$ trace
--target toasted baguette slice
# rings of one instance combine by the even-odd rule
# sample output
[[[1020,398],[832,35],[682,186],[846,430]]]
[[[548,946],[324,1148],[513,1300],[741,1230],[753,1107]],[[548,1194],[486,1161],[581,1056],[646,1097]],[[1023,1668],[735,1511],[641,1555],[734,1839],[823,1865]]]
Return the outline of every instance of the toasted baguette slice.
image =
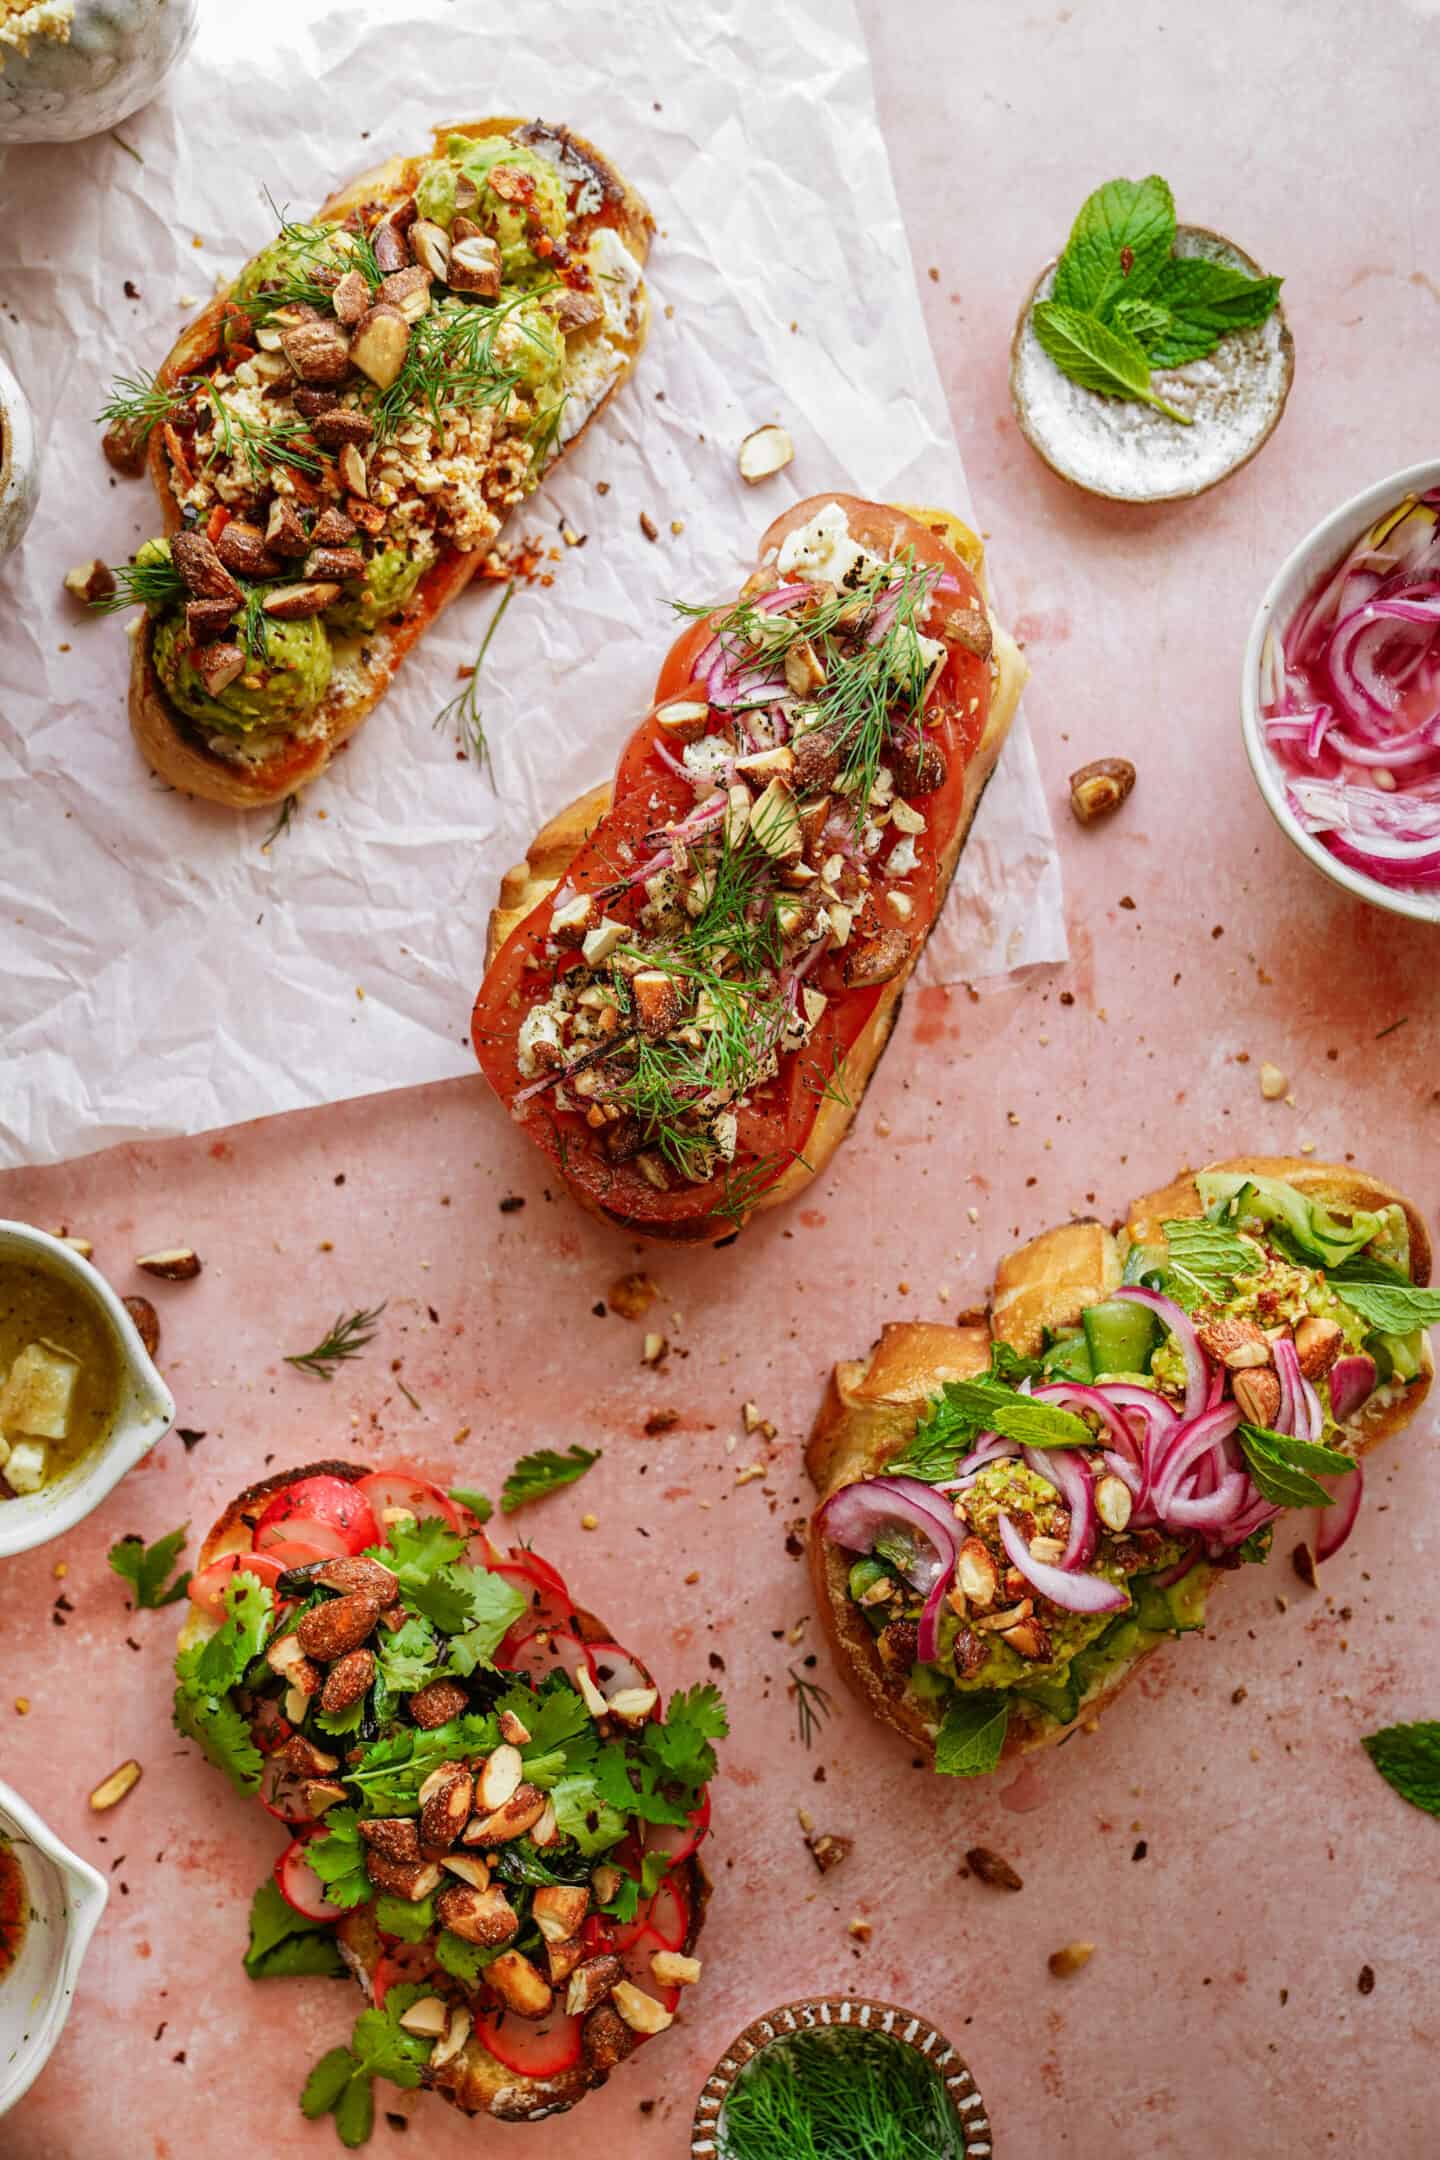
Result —
[[[988,1368],[992,1340],[1004,1340],[1024,1356],[1039,1353],[1045,1329],[1075,1324],[1083,1308],[1118,1285],[1128,1243],[1157,1243],[1164,1220],[1204,1213],[1194,1174],[1186,1171],[1172,1185],[1134,1201],[1118,1234],[1093,1221],[1070,1222],[1033,1238],[999,1262],[988,1315],[970,1315],[958,1324],[888,1323],[866,1359],[836,1364],[806,1447],[807,1467],[822,1504],[841,1486],[878,1473],[912,1438],[920,1412],[946,1381],[970,1377]],[[883,1663],[873,1635],[848,1595],[850,1557],[822,1539],[812,1518],[809,1553],[817,1601],[844,1676],[874,1713],[932,1761],[938,1720]],[[1430,1281],[1431,1247],[1425,1224],[1412,1203],[1397,1191],[1353,1167],[1286,1158],[1238,1157],[1206,1166],[1212,1170],[1279,1178],[1339,1208],[1369,1209],[1398,1202],[1410,1226],[1412,1279],[1422,1286]],[[1381,1390],[1346,1428],[1351,1453],[1362,1454],[1411,1423],[1428,1395],[1435,1369],[1427,1340],[1421,1377],[1407,1386]],[[1073,1735],[1078,1722],[1060,1726],[1015,1704],[1001,1760],[1055,1744]],[[1155,1646],[1140,1651],[1107,1682],[1081,1698],[1081,1716],[1092,1721],[1128,1684]]]
[[[444,547],[396,618],[363,637],[335,638],[336,668],[326,697],[304,717],[304,733],[277,733],[274,747],[255,762],[228,757],[209,748],[205,731],[170,703],[152,664],[153,627],[147,615],[140,622],[132,647],[129,707],[133,736],[152,769],[181,792],[241,809],[273,806],[316,777],[379,702],[408,652],[479,571],[486,554]],[[414,158],[397,157],[371,168],[328,198],[317,214],[317,222],[341,221],[353,210],[404,201],[413,191],[425,160],[440,153],[452,132],[474,137],[508,133],[526,123],[514,115],[448,124],[436,129],[433,148]],[[643,266],[655,221],[641,197],[585,138],[562,127],[543,131],[592,174],[628,250]],[[217,350],[229,289],[218,294],[183,332],[157,374],[166,386],[207,363]],[[633,369],[648,330],[648,295],[641,285],[632,334],[605,333],[622,362],[573,428],[568,426],[551,462],[568,453]],[[168,534],[178,531],[181,520],[160,431],[151,435],[147,458]],[[582,365],[598,331],[572,333],[567,346],[567,376],[572,361]]]
[[[567,2110],[607,2081],[608,2072],[582,2063],[558,2075],[536,2078],[515,2072],[496,2058],[474,2031],[461,2051],[435,2073],[425,2069],[421,2083],[467,2115],[488,2114],[500,2120],[533,2122]],[[254,1526],[272,1499],[290,1484],[320,1474],[358,1483],[367,1473],[366,1467],[339,1461],[319,1461],[278,1473],[241,1492],[224,1510],[202,1544],[195,1572],[228,1555],[251,1550]],[[374,1979],[385,1949],[369,1905],[347,1911],[336,1929],[339,1948],[367,2003],[373,2000]],[[703,1924],[712,1886],[697,1855],[682,1864],[691,1918],[683,1950],[692,1955]],[[575,1630],[584,1642],[614,1642],[612,1631],[590,1611],[574,1608]],[[214,1624],[192,1606],[178,1636],[181,1649],[214,1633]]]
[[[872,1014],[819,1104],[802,1160],[792,1164],[726,1227],[736,1230],[753,1215],[789,1202],[825,1168],[850,1127],[898,1017],[904,991],[942,909],[975,814],[1011,727],[1028,670],[1022,654],[991,611],[993,687],[986,728],[966,769],[962,812],[939,863],[934,912],[905,969],[882,988]],[[514,930],[564,879],[574,858],[611,807],[612,788],[605,782],[575,800],[543,826],[528,848],[526,860],[506,871],[489,922],[486,949],[487,971]],[[641,1221],[599,1205],[580,1185],[570,1184],[575,1197],[600,1219],[655,1241],[713,1241],[716,1229],[709,1218],[667,1226]],[[969,563],[989,601],[982,548],[966,526],[950,512],[902,504],[892,506],[928,525]]]

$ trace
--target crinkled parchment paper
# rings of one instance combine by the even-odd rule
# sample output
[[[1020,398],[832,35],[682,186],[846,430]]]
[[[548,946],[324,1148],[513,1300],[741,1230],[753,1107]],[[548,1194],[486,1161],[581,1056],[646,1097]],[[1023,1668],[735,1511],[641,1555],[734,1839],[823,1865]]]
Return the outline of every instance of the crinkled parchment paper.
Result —
[[[539,822],[609,771],[672,634],[666,601],[731,593],[766,522],[799,495],[833,487],[968,510],[968,495],[927,341],[859,29],[845,0],[629,0],[624,9],[560,0],[518,13],[433,0],[320,8],[295,0],[209,6],[196,47],[157,102],[112,138],[0,155],[0,338],[34,406],[47,449],[41,507],[25,543],[0,574],[0,1016],[5,1037],[0,1162],[37,1161],[471,1071],[466,1029],[495,882]],[[60,589],[65,569],[94,555],[121,562],[157,525],[150,484],[111,478],[92,421],[112,375],[156,365],[189,315],[274,229],[261,190],[306,215],[337,182],[390,154],[424,147],[432,123],[499,112],[571,121],[648,196],[660,226],[652,258],[655,325],[637,376],[508,531],[541,533],[557,549],[552,588],[518,588],[483,676],[494,784],[434,722],[497,601],[494,588],[474,587],[410,659],[389,697],[266,853],[267,817],[190,803],[153,780],[132,746],[124,709],[129,647],[119,622],[83,619]],[[983,978],[1064,955],[1057,868],[1032,749],[1021,721],[988,792],[927,964],[941,979]],[[738,438],[770,417],[792,428],[799,453],[787,473],[752,491],[735,474]]]

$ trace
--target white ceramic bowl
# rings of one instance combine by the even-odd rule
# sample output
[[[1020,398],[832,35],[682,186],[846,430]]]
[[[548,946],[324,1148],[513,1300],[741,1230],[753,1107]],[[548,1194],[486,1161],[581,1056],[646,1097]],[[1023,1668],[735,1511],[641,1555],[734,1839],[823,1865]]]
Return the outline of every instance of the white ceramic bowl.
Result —
[[[66,1849],[11,1787],[0,1780],[0,1837],[10,1844],[21,1867],[29,1897],[29,1917],[17,1964],[0,1981],[0,2117],[25,2094],[57,2043],[67,2017],[84,1955],[108,1897],[108,1884],[95,1869]]]
[[[117,1342],[121,1372],[121,1397],[108,1437],[38,1493],[0,1501],[0,1560],[61,1536],[91,1512],[168,1431],[175,1417],[174,1401],[143,1346],[121,1299],[96,1269],[63,1241],[24,1223],[0,1220],[0,1259],[37,1260],[67,1277],[103,1318]]]
[[[1241,686],[1242,736],[1252,772],[1266,807],[1291,843],[1331,881],[1353,895],[1383,909],[1424,922],[1440,923],[1440,890],[1408,891],[1393,889],[1341,860],[1298,823],[1287,801],[1284,769],[1267,743],[1261,709],[1261,662],[1266,636],[1272,625],[1281,633],[1309,592],[1377,518],[1407,495],[1440,488],[1440,460],[1430,459],[1392,474],[1341,505],[1317,524],[1289,555],[1274,576],[1254,616],[1245,652]]]
[[[38,498],[40,473],[40,452],[30,408],[16,378],[0,356],[0,562],[18,544],[32,518]]]

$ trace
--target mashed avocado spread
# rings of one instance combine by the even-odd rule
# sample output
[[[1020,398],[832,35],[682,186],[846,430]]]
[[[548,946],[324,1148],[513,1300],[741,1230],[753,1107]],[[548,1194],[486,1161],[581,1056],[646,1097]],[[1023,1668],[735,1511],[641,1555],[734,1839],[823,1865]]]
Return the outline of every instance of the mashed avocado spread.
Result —
[[[373,556],[367,565],[363,585],[357,586],[324,612],[324,619],[335,631],[352,634],[373,632],[381,620],[397,612],[412,595],[422,575],[424,562],[394,547]]]
[[[190,719],[242,734],[289,720],[318,703],[328,687],[332,669],[332,646],[319,617],[265,625],[266,661],[251,660],[242,673],[215,696],[208,692],[194,664],[192,643],[181,611],[163,613],[154,626],[152,652],[157,674],[173,703]],[[239,631],[244,616],[238,611],[231,629]]]
[[[535,243],[544,237],[561,242],[567,228],[565,187],[555,167],[528,146],[499,135],[476,139],[454,134],[448,138],[445,157],[426,164],[415,194],[421,216],[449,230],[458,209],[462,177],[473,185],[479,199],[465,212],[499,243],[503,276],[507,283],[531,283],[544,265]]]

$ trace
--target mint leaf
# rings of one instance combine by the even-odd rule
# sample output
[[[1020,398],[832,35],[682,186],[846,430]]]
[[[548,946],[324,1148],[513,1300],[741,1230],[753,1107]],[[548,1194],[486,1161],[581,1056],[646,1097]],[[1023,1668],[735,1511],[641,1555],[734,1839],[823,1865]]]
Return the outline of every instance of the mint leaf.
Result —
[[[1440,1722],[1426,1721],[1388,1727],[1363,1737],[1362,1744],[1380,1774],[1406,1801],[1432,1816],[1440,1816]]]
[[[1147,299],[1165,311],[1166,324],[1148,337],[1136,332],[1155,366],[1169,369],[1206,356],[1224,337],[1237,330],[1261,324],[1275,308],[1283,280],[1273,277],[1253,277],[1237,267],[1205,257],[1178,257],[1165,264]]]
[[[297,1975],[342,1976],[346,1970],[329,1923],[307,1920],[287,1903],[272,1877],[266,1879],[256,1890],[249,1913],[250,1941],[243,1960],[246,1973],[252,1980]]]
[[[1026,1378],[1035,1379],[1044,1377],[1046,1369],[1043,1358],[1022,1356],[1007,1342],[996,1338],[990,1345],[990,1365],[987,1373],[978,1377],[983,1379],[1013,1385]]]
[[[1126,296],[1114,304],[1110,318],[1113,326],[1132,335],[1152,359],[1154,340],[1170,326],[1169,311],[1151,299]]]
[[[981,1432],[994,1431],[1023,1445],[1042,1447],[1072,1447],[1093,1445],[1093,1433],[1080,1417],[1051,1403],[1037,1402],[998,1381],[983,1377],[970,1381],[948,1382],[917,1425],[916,1434],[909,1447],[886,1464],[887,1474],[909,1474],[933,1483],[953,1476],[956,1464]]]
[[[1165,1267],[1166,1285],[1186,1303],[1203,1302],[1223,1303],[1232,1293],[1236,1277],[1256,1272],[1264,1265],[1262,1252],[1227,1226],[1201,1217],[1166,1220],[1162,1225],[1168,1249]]]
[[[1329,1285],[1345,1303],[1372,1327],[1385,1334],[1402,1335],[1440,1323],[1440,1291],[1402,1282],[1363,1281],[1352,1277],[1342,1268],[1329,1274]]]
[[[1190,424],[1190,420],[1151,392],[1149,363],[1139,342],[1124,330],[1109,327],[1094,316],[1051,300],[1037,302],[1030,314],[1039,343],[1060,370],[1083,387],[1101,395],[1144,402],[1181,424]]]
[[[338,1908],[349,1908],[368,1900],[374,1894],[365,1868],[364,1849],[359,1837],[357,1813],[353,1808],[334,1808],[324,1816],[325,1835],[311,1841],[306,1850],[307,1861],[324,1885],[327,1900]]]
[[[147,1547],[138,1535],[125,1536],[110,1547],[107,1557],[112,1570],[132,1585],[137,1609],[158,1609],[176,1602],[186,1594],[191,1578],[190,1570],[183,1571],[167,1588],[162,1588],[184,1545],[188,1530],[188,1522]]]
[[[1138,182],[1117,178],[1101,185],[1083,202],[1054,276],[1054,298],[1069,308],[1104,316],[1120,297],[1147,294],[1172,252],[1175,235],[1175,209],[1169,184],[1157,174]]]
[[[447,1494],[451,1500],[468,1509],[481,1524],[489,1521],[493,1514],[493,1504],[486,1494],[473,1489],[451,1488]]]
[[[501,1511],[507,1515],[576,1481],[598,1460],[602,1451],[590,1451],[574,1443],[564,1454],[548,1449],[542,1449],[521,1457],[504,1480],[500,1499]]]
[[[970,1778],[988,1773],[998,1765],[1006,1734],[1010,1706],[1006,1697],[995,1691],[981,1691],[954,1699],[947,1710],[935,1745],[935,1767],[940,1774]]]
[[[1243,1422],[1236,1432],[1252,1479],[1266,1500],[1283,1507],[1329,1507],[1332,1498],[1316,1477],[1355,1471],[1354,1459],[1333,1449],[1280,1434]]]

